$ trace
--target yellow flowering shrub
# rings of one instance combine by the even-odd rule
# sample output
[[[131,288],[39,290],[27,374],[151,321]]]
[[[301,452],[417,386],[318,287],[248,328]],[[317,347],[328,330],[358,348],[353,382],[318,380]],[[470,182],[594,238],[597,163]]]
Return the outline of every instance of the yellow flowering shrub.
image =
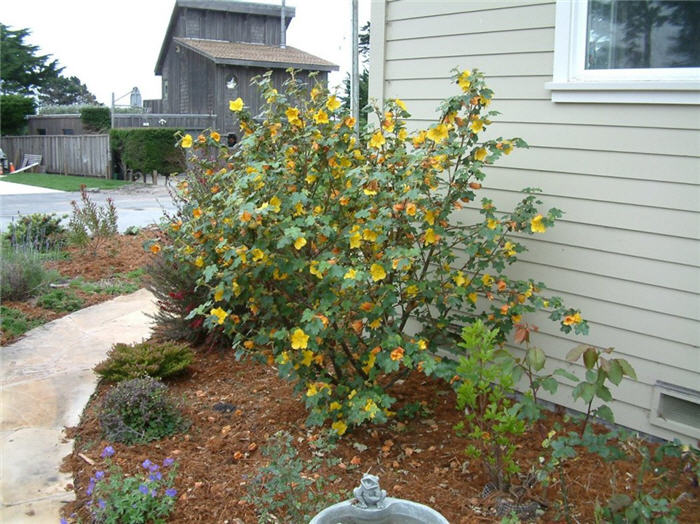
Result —
[[[457,95],[442,102],[439,121],[425,129],[409,133],[405,120],[410,115],[402,100],[390,100],[376,111],[379,125],[354,136],[354,121],[321,84],[309,89],[296,81],[293,74],[279,93],[267,75],[257,79],[257,87],[267,103],[255,120],[240,101],[231,102],[243,129],[240,145],[233,151],[211,139],[191,144],[192,174],[182,193],[187,202],[181,213],[188,219],[177,226],[175,248],[181,258],[201,273],[200,285],[211,289],[211,299],[194,310],[191,315],[206,315],[205,325],[228,332],[239,357],[249,353],[274,364],[282,375],[294,381],[309,410],[309,423],[321,424],[328,419],[339,434],[366,421],[386,422],[394,400],[385,387],[413,368],[449,379],[454,375],[454,363],[435,356],[439,347],[454,348],[458,326],[478,320],[506,335],[526,313],[545,308],[564,332],[586,333],[587,326],[577,310],[565,307],[557,297],[542,297],[543,283],[509,279],[504,270],[525,250],[514,234],[537,234],[554,225],[559,210],[542,211],[533,190],[527,190],[512,213],[499,213],[489,199],[476,200],[485,176],[484,167],[526,144],[519,138],[481,140],[480,135],[495,114],[486,108],[493,96],[479,71],[456,73]],[[472,224],[459,224],[454,214],[464,207],[477,210],[481,217]]]

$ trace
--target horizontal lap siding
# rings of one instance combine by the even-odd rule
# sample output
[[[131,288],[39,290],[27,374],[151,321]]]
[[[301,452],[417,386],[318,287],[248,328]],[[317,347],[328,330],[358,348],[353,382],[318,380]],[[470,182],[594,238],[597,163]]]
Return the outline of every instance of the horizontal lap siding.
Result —
[[[371,78],[385,98],[402,98],[412,115],[407,125],[411,130],[429,127],[439,117],[436,108],[441,100],[458,92],[450,81],[452,68],[482,70],[495,94],[492,108],[501,112],[482,138],[522,136],[531,148],[514,152],[486,170],[487,176],[479,198],[490,197],[503,212],[513,208],[525,187],[540,187],[544,210],[555,206],[566,212],[556,226],[542,235],[522,235],[521,240],[528,249],[509,270],[511,277],[539,279],[548,285],[548,292],[561,296],[569,304],[580,308],[592,327],[589,337],[564,336],[543,312],[528,319],[541,327],[534,342],[545,349],[553,366],[569,367],[581,376],[582,369],[564,362],[565,352],[580,342],[615,348],[616,353],[628,359],[637,371],[639,381],[626,380],[615,392],[616,419],[626,426],[667,438],[681,435],[648,423],[654,385],[658,380],[697,390],[700,383],[700,169],[700,113],[697,106],[584,104],[554,104],[544,84],[552,79],[555,2],[466,1],[420,2],[401,0],[386,3],[383,55],[381,79]],[[470,223],[480,219],[478,203],[455,213],[455,219]],[[553,400],[571,407],[570,388],[565,387]]]

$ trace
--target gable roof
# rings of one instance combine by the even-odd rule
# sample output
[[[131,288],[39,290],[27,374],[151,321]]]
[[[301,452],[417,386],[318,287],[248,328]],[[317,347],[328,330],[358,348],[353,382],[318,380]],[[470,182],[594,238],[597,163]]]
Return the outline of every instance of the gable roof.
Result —
[[[184,9],[189,8],[207,10],[270,16],[281,17],[281,6],[272,4],[263,4],[233,0],[176,0],[169,22],[157,61],[155,69],[155,75],[161,75],[163,66],[169,43],[176,25],[178,16],[180,9]],[[285,6],[285,22],[287,28],[296,12],[294,7]]]
[[[251,43],[221,41],[217,40],[193,39],[175,37],[174,41],[195,52],[219,64],[279,68],[286,68],[290,67],[323,71],[336,71],[340,68],[337,65],[311,54],[290,46],[283,47]]]

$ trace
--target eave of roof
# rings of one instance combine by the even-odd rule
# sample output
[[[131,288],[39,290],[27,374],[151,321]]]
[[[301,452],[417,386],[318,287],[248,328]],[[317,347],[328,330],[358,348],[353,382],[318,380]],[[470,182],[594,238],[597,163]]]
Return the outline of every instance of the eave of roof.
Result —
[[[281,6],[272,4],[260,4],[249,2],[240,2],[236,0],[176,0],[160,50],[155,69],[155,74],[159,76],[162,74],[163,63],[167,54],[168,44],[171,39],[177,20],[179,9],[184,8],[191,8],[251,14],[257,14],[273,16],[277,17],[281,16]],[[288,27],[296,12],[295,7],[285,6],[285,17],[286,27]]]
[[[267,68],[280,68],[285,69],[290,67],[307,70],[324,71],[336,71],[340,68],[335,64],[290,46],[283,48],[276,46],[238,42],[231,42],[197,39],[176,38],[174,41],[218,64],[260,67]]]

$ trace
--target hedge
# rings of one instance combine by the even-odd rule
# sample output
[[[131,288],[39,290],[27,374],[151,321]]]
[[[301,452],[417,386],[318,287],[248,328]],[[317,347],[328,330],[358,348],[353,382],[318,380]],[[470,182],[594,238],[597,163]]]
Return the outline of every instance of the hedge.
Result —
[[[124,168],[145,173],[155,170],[163,174],[168,174],[185,171],[185,160],[183,150],[176,147],[176,133],[182,134],[182,130],[172,128],[138,129],[111,129],[110,134],[110,145],[112,152],[112,157],[121,172]]]
[[[80,108],[80,115],[81,121],[87,130],[95,132],[102,132],[111,128],[111,117],[110,108],[103,106],[88,106]]]

